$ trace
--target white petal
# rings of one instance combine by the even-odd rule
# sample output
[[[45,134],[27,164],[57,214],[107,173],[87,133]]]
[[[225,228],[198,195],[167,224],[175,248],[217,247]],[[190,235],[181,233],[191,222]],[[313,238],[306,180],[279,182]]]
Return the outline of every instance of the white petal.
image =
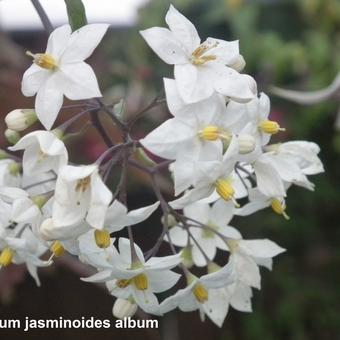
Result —
[[[213,192],[213,188],[210,186],[201,186],[203,187],[198,187],[188,191],[182,196],[179,198],[170,202],[169,203],[172,208],[177,209],[181,209],[187,205],[192,203],[196,201],[207,197]]]
[[[200,43],[200,39],[198,35],[197,31],[194,25],[172,5],[171,5],[166,15],[165,20],[168,25],[170,29],[185,48],[187,53],[190,54],[198,47]]]
[[[61,60],[62,63],[71,63],[78,62],[82,61],[86,59],[91,55],[102,39],[106,32],[109,26],[108,24],[90,24],[84,26],[77,30],[73,32],[69,40],[65,51],[62,55]]]
[[[232,265],[235,265],[238,280],[249,286],[254,287],[260,289],[261,285],[261,278],[258,266],[254,260],[249,256],[238,252],[230,255],[230,261]]]
[[[34,96],[44,84],[53,73],[53,72],[42,68],[34,64],[32,64],[25,72],[23,76],[21,87],[22,92],[26,97]]]
[[[185,216],[186,216],[204,224],[208,223],[209,221],[210,215],[210,211],[211,209],[209,204],[196,202],[194,203],[189,205],[184,208],[184,212]]]
[[[253,165],[255,171],[258,189],[265,195],[273,198],[278,197],[284,197],[286,196],[282,181],[278,173],[270,163],[257,160]]]
[[[164,158],[171,159],[176,159],[179,152],[181,152],[181,148],[186,144],[192,145],[192,139],[194,138],[198,131],[194,131],[192,127],[185,122],[175,118],[173,118],[166,121],[150,133],[144,138],[140,140],[140,143],[147,149],[156,155]]]
[[[51,75],[39,90],[36,97],[35,103],[35,107],[37,115],[40,121],[44,126],[48,130],[50,130],[57,117],[63,102],[63,94],[61,91],[63,84],[62,82],[63,80],[59,72],[56,72]]]
[[[143,290],[133,289],[133,297],[138,306],[147,313],[156,314],[156,315],[160,314],[159,305],[157,298],[151,291],[150,289]]]
[[[178,226],[173,226],[175,227],[170,228],[169,232],[170,238],[172,242],[175,246],[181,247],[185,247],[187,244],[188,238],[188,234],[186,230]],[[164,240],[168,241],[168,237],[166,234]]]
[[[87,63],[83,62],[67,64],[61,66],[60,71],[63,75],[63,87],[62,89],[66,97],[72,100],[77,100],[93,98],[102,96],[98,84],[96,76],[93,70]]]
[[[219,270],[210,274],[205,275],[200,278],[200,281],[205,285],[210,288],[218,288],[223,287],[232,283],[235,281],[235,275],[234,266],[232,262],[228,262],[226,265]]]
[[[64,25],[55,29],[50,35],[47,44],[46,53],[57,59],[61,56],[67,46],[67,42],[69,41],[71,34],[71,29],[70,25]]]
[[[247,75],[241,74],[231,68],[215,62],[211,62],[210,65],[208,62],[206,68],[201,68],[201,72],[206,73],[206,77],[209,78],[212,85],[217,92],[238,102],[247,102],[256,97],[257,86],[253,78]]]
[[[181,261],[181,254],[179,253],[175,255],[166,256],[162,257],[153,257],[148,260],[145,264],[145,268],[149,272],[152,270],[159,270],[170,269],[178,265]]]
[[[189,64],[179,64],[175,65],[174,69],[174,73],[177,87],[179,93],[184,102],[188,104],[190,103],[194,103],[207,98],[213,94],[213,88],[208,73],[199,72],[197,67],[193,65],[188,63]]]
[[[139,32],[153,50],[165,63],[170,64],[180,64],[187,63],[188,59],[184,50],[174,34],[169,30],[165,28],[154,27]]]
[[[275,243],[270,240],[266,239],[262,239],[264,240],[243,240],[239,241],[239,245],[242,250],[247,254],[251,256],[263,258],[270,258],[275,256],[285,251],[285,249],[280,247]]]
[[[147,274],[148,279],[150,287],[150,290],[155,293],[160,293],[165,291],[169,289],[175,285],[181,276],[181,275],[172,271],[168,270],[164,271],[157,272],[153,271],[149,271]]]
[[[220,227],[227,225],[231,220],[233,216],[234,211],[234,207],[233,202],[220,199],[212,206],[210,220],[215,224]]]
[[[237,284],[236,282],[236,287],[227,288],[230,292],[231,288],[233,291],[231,294],[230,305],[235,309],[242,312],[252,312],[251,297],[252,299],[252,289],[248,286],[242,283],[243,282],[238,282]]]
[[[208,300],[203,304],[203,308],[205,313],[218,327],[222,327],[224,321],[228,312],[229,306],[229,300],[225,294],[222,289],[210,289],[208,292]]]

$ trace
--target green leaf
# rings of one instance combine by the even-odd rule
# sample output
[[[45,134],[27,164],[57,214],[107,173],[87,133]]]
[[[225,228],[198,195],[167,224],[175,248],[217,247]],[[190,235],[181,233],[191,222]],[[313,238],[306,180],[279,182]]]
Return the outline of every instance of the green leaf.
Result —
[[[86,15],[85,8],[83,4],[82,0],[65,0],[67,11],[70,27],[71,25],[72,31],[74,31],[78,29],[87,24],[87,20]]]

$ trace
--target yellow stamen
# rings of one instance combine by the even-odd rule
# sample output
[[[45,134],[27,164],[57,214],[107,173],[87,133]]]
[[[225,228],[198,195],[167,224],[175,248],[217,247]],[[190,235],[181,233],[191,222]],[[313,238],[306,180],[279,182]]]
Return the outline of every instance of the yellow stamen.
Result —
[[[26,54],[27,55],[32,57],[34,63],[42,68],[50,70],[55,70],[53,69],[57,68],[57,64],[55,60],[52,56],[48,54],[44,54],[40,53],[34,54],[29,51],[27,51]]]
[[[235,206],[238,207],[239,207],[239,205],[234,198],[235,191],[233,188],[229,179],[218,179],[215,183],[216,192],[217,192],[220,197],[227,201],[232,200]]]
[[[258,126],[260,130],[261,130],[266,133],[271,134],[275,134],[279,132],[280,131],[285,131],[285,129],[280,127],[280,126],[277,122],[269,120],[264,120],[260,122]]]
[[[195,49],[191,56],[191,60],[190,60],[193,65],[201,65],[209,61],[217,59],[215,55],[202,55],[219,44],[217,42],[213,44],[205,43],[201,44],[200,46]]]
[[[289,217],[285,211],[286,207],[286,205],[280,200],[276,198],[275,198],[271,200],[271,207],[274,212],[278,214],[283,216],[286,220],[289,220]]]
[[[85,192],[90,185],[91,181],[91,177],[89,176],[86,177],[81,179],[79,179],[76,183],[75,191],[79,192],[80,191]]]
[[[210,141],[214,141],[218,139],[219,137],[219,128],[216,126],[206,126],[205,128],[200,131],[199,132],[199,136],[203,139]]]
[[[60,242],[61,241],[54,241],[51,246],[50,249],[50,250],[53,254],[56,257],[60,257],[64,255],[65,253],[65,249]]]
[[[9,247],[7,247],[3,249],[0,255],[0,266],[4,266],[5,267],[11,264],[13,259],[14,253]]]
[[[203,303],[207,301],[208,299],[208,292],[206,288],[200,283],[198,283],[193,287],[192,291],[194,295],[198,302]]]
[[[133,278],[132,280],[135,286],[138,290],[146,290],[148,287],[148,279],[146,275],[142,273]]]
[[[117,287],[122,288],[126,288],[129,284],[130,286],[131,280],[132,279],[119,279],[121,280],[117,280],[116,283]]]
[[[95,230],[94,234],[96,243],[99,248],[106,248],[110,246],[110,235],[108,231],[104,230]]]

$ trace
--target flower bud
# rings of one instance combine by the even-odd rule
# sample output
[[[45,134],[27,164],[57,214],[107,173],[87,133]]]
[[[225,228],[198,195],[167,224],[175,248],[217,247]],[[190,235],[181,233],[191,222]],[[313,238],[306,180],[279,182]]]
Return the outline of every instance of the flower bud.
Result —
[[[36,112],[32,109],[16,109],[7,114],[8,115],[4,118],[8,128],[15,131],[22,131],[29,127],[37,121],[37,119]]]
[[[113,314],[116,318],[121,319],[125,317],[131,317],[136,313],[138,306],[133,302],[128,299],[117,298],[114,304],[113,309]]]
[[[256,141],[254,137],[248,134],[242,134],[238,136],[239,152],[241,154],[246,154],[251,152],[254,151],[256,145]]]
[[[17,131],[10,129],[6,129],[4,134],[6,139],[9,143],[13,145],[17,143],[20,139],[21,138],[19,133]]]

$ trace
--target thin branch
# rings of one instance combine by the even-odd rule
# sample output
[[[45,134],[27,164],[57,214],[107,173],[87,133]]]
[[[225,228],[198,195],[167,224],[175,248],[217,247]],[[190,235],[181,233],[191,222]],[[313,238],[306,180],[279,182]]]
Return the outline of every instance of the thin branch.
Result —
[[[51,22],[46,13],[39,0],[31,0],[31,2],[40,18],[46,32],[47,33],[49,34],[53,31],[53,27]]]

